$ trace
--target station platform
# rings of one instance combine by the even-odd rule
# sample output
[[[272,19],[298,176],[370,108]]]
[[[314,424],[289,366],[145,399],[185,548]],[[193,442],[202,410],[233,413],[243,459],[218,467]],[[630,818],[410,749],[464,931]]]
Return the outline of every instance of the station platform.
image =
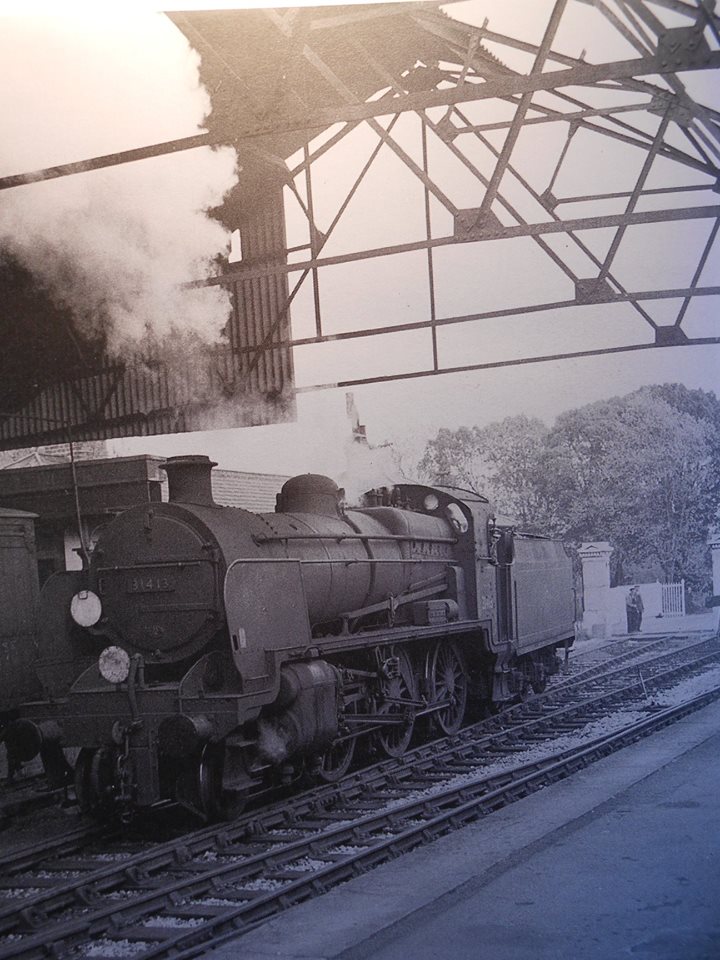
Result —
[[[688,614],[680,616],[655,617],[643,618],[641,629],[636,633],[631,634],[623,633],[614,633],[613,637],[619,638],[628,636],[639,639],[655,637],[670,634],[668,633],[691,634],[697,632],[707,632],[716,633],[720,628],[720,606],[698,614]]]
[[[477,960],[716,960],[720,958],[720,703],[716,703],[654,735],[504,809],[297,907],[205,956],[217,960]]]

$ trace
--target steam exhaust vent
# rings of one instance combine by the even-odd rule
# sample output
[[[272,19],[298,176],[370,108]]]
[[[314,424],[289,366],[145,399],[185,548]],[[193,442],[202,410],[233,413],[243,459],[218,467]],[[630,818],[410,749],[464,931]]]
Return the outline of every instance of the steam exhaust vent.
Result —
[[[283,486],[276,502],[276,513],[306,513],[336,517],[342,516],[341,503],[344,497],[344,490],[340,489],[332,479],[321,475],[311,474],[305,474],[290,479]]]
[[[215,506],[212,491],[211,471],[217,464],[204,455],[188,455],[169,457],[162,468],[167,472],[170,502],[181,502]]]

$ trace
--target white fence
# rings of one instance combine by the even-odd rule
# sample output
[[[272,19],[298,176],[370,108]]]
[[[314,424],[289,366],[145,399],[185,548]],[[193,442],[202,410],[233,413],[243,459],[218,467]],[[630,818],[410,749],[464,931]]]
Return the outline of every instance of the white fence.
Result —
[[[681,616],[685,615],[685,581],[681,579],[680,583],[662,584],[661,599],[663,616]]]

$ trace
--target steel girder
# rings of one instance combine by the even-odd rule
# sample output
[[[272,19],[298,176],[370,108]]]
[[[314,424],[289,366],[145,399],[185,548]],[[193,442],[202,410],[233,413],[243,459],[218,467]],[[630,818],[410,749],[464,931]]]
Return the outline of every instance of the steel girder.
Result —
[[[445,71],[437,89],[417,91],[404,77],[393,76],[365,44],[353,42],[357,57],[386,89],[373,102],[360,104],[305,39],[301,55],[325,77],[348,106],[317,110],[324,122],[344,122],[332,145],[364,122],[377,138],[376,146],[329,225],[321,228],[312,216],[312,167],[329,145],[305,150],[302,161],[289,169],[288,184],[304,171],[306,202],[303,206],[312,239],[305,257],[270,269],[287,273],[293,281],[287,308],[311,276],[314,289],[315,333],[287,341],[292,348],[428,329],[432,359],[419,369],[372,375],[359,374],[308,385],[299,389],[353,385],[573,357],[641,350],[651,347],[720,344],[718,335],[690,335],[682,325],[692,301],[720,295],[720,275],[713,284],[702,275],[715,249],[720,217],[719,193],[720,112],[692,98],[683,79],[691,71],[716,69],[720,62],[717,15],[704,3],[660,3],[683,19],[683,25],[668,28],[644,0],[588,1],[635,51],[638,57],[592,65],[553,50],[553,42],[569,3],[558,1],[554,6],[541,44],[534,45],[483,27],[470,29],[435,11],[417,8],[412,20],[447,44]],[[573,282],[573,296],[526,305],[443,316],[435,299],[434,251],[467,243],[486,243],[530,237],[553,266]],[[473,363],[444,363],[438,348],[438,330],[474,321],[505,320],[595,304],[602,324],[601,306],[628,303],[648,330],[637,342]],[[323,268],[391,257],[425,250],[430,314],[422,319],[329,332],[325,328],[319,293]],[[389,147],[424,188],[427,232],[423,239],[326,256],[322,252],[382,146]],[[689,224],[696,220],[705,231],[694,269],[683,285],[628,289],[613,272],[627,232],[643,225]],[[573,139],[581,130],[598,139],[618,142],[642,154],[642,162],[625,190],[613,193],[594,192],[592,179],[581,196],[555,195]],[[529,127],[562,123],[567,137],[544,190],[535,189],[514,159],[520,133]],[[461,209],[427,168],[427,136],[432,136],[477,179],[482,199],[477,207]],[[423,164],[418,164],[392,136],[398,115],[413,112],[420,120]],[[506,121],[472,121],[465,108],[483,101],[509,103],[514,113]],[[518,213],[505,186],[510,179],[524,190],[546,217],[529,220]],[[689,183],[672,179],[668,186],[651,185],[649,178],[658,157],[689,173]],[[529,72],[522,75],[489,56],[488,43],[496,51],[520,51],[533,59]],[[495,156],[491,173],[480,171],[464,145],[473,137]],[[582,275],[547,237],[562,234],[587,262]],[[453,217],[453,231],[440,236],[431,228],[430,199]],[[268,265],[247,263],[231,269],[215,282],[227,283],[265,273]],[[612,239],[600,257],[584,239],[586,230],[612,230]],[[657,321],[646,303],[675,300],[677,309],[672,323]],[[592,206],[614,200],[622,209],[612,213],[592,213]],[[280,13],[268,13],[282,34],[292,31]],[[503,145],[495,147],[489,135],[496,130],[504,133]],[[567,216],[570,206],[588,209],[586,216]]]
[[[207,134],[1,179],[0,189],[209,144],[233,143],[241,156],[279,176],[305,225],[307,240],[276,256],[233,263],[209,283],[234,288],[236,306],[251,282],[286,277],[286,296],[259,337],[236,336],[213,352],[220,384],[252,376],[266,354],[403,334],[427,335],[427,362],[377,373],[359,369],[344,377],[332,370],[297,389],[308,390],[658,347],[720,343],[720,336],[688,324],[692,305],[720,295],[720,284],[711,274],[719,225],[720,112],[692,92],[692,76],[720,66],[719,18],[706,0],[557,0],[538,44],[450,18],[436,4],[410,3],[344,8],[254,12],[254,29],[267,39],[276,57],[253,87],[252,64],[241,51],[234,62],[218,44],[228,32],[207,17],[241,17],[245,14],[179,15],[173,18],[203,56],[203,69],[223,78],[228,102],[214,103]],[[626,303],[645,330],[634,341],[461,363],[446,360],[440,333],[490,321],[556,315],[572,308],[593,308],[600,326],[606,308]],[[440,303],[438,257],[444,252],[525,238],[564,280],[571,294],[520,304],[484,309],[448,313]],[[323,286],[328,269],[365,262],[400,263],[404,254],[422,254],[429,306],[423,315],[399,322],[353,323],[339,330],[323,304]],[[70,376],[52,389],[71,400],[60,406],[59,418],[83,437],[167,431],[169,412],[174,411],[170,429],[193,429],[193,419],[178,415],[177,397],[159,396],[144,403],[143,422],[133,400],[120,396],[131,372],[107,358],[94,369]],[[351,216],[363,183],[389,151],[424,198],[424,235],[402,242],[329,252],[336,230]],[[704,232],[687,280],[658,287],[627,279],[621,264],[624,243],[641,227],[678,227],[694,223]],[[621,189],[605,190],[589,176],[581,191],[567,194],[561,189],[578,139],[597,144],[615,144],[633,158],[631,175]],[[615,32],[629,56],[594,64],[568,54],[558,40],[569,9],[587,6]],[[318,215],[318,166],[361,130],[369,146],[349,186],[335,192],[333,214]],[[565,131],[543,185],[528,172],[522,137],[531,129]],[[42,415],[25,396],[13,419],[6,419],[1,443],[12,447],[32,442],[32,420]],[[477,201],[469,206],[441,171],[444,155],[476,184]],[[290,312],[309,284],[313,329],[295,330],[289,324]],[[398,133],[400,118],[414,117],[417,143]],[[409,39],[386,48],[376,37],[397,32],[401,25]],[[676,307],[671,321],[658,319],[651,306],[665,301]],[[603,250],[589,241],[589,231],[607,231]],[[50,427],[36,430],[47,441],[65,429]],[[247,319],[237,307],[233,327],[240,331]]]

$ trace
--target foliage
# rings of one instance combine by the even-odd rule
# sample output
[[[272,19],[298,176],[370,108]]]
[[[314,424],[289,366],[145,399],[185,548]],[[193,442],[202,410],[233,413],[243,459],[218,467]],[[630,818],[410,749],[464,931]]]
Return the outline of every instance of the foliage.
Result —
[[[420,467],[428,478],[436,482],[466,486],[490,496],[499,511],[512,515],[520,527],[563,536],[570,541],[609,540],[615,548],[613,559],[617,578],[637,567],[652,567],[668,582],[683,577],[696,589],[707,579],[708,562],[705,544],[709,528],[715,523],[720,501],[720,403],[714,394],[674,384],[648,386],[626,396],[598,402],[561,414],[550,431],[538,420],[515,416],[482,428],[443,430],[428,444]]]
[[[691,559],[694,545],[704,541],[718,505],[717,490],[712,467],[712,449],[708,425],[679,410],[662,399],[641,392],[598,403],[561,415],[549,435],[544,461],[546,496],[556,504],[563,534],[575,541],[607,538],[615,548],[614,562],[622,568],[651,564],[659,567],[668,582],[684,574],[688,580],[696,580],[700,573]]]
[[[493,500],[499,512],[511,516],[526,529],[534,528],[544,517],[546,509],[536,480],[541,456],[548,429],[540,420],[518,415],[482,428],[441,429],[435,439],[429,442],[420,465],[421,474],[433,482],[449,486],[459,486],[484,495]]]

